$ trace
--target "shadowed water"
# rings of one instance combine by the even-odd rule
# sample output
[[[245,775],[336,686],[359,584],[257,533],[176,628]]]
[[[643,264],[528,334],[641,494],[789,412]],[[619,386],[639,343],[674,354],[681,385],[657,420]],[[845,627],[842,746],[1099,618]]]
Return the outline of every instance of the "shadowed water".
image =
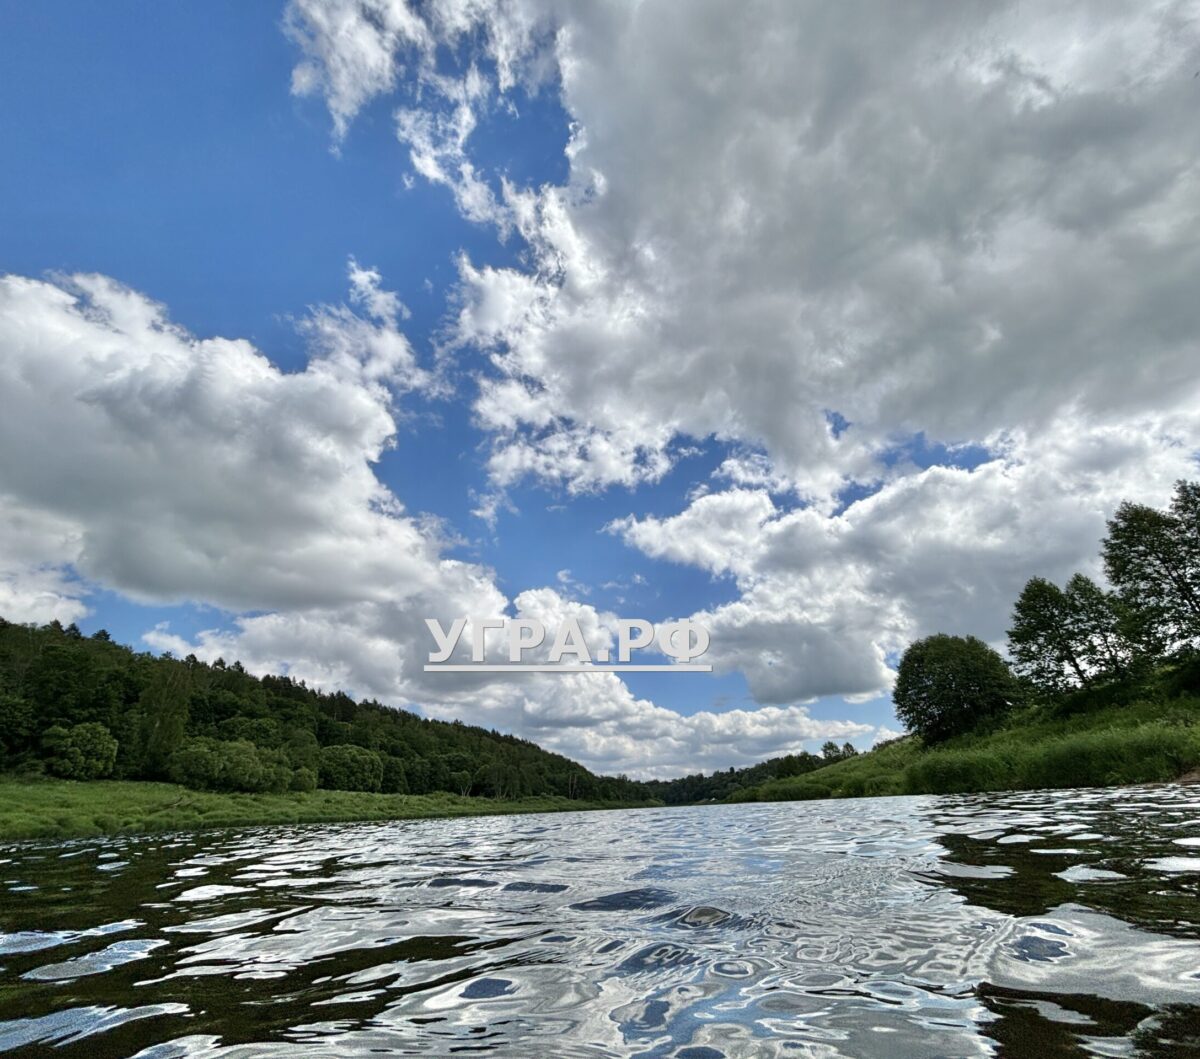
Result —
[[[757,1057],[1164,1056],[1200,1057],[1200,788],[1166,787],[766,804],[231,831],[179,836],[11,846],[0,850],[0,1051],[18,1055],[175,1057],[420,1055]]]

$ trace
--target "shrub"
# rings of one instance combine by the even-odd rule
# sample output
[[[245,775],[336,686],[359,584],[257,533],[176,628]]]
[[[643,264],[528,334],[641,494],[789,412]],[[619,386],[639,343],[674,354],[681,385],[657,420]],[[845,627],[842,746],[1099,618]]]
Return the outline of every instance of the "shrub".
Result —
[[[104,725],[96,722],[87,722],[66,728],[59,726],[50,727],[43,735],[43,746],[47,753],[47,766],[54,775],[69,779],[90,780],[110,775],[117,756],[118,742]]]
[[[288,789],[293,773],[281,752],[262,749],[245,740],[225,741],[201,737],[188,740],[170,756],[167,773],[171,779],[192,788],[249,792],[281,792]]]
[[[222,785],[223,759],[219,749],[219,741],[207,738],[193,738],[185,741],[171,756],[168,763],[168,775],[173,781],[195,789],[220,789]]]
[[[255,792],[265,789],[265,769],[256,747],[253,743],[243,740],[222,741],[217,744],[223,757],[221,779],[221,786],[226,789],[250,792]]]
[[[972,729],[980,719],[1007,711],[1018,698],[1018,686],[1003,658],[976,637],[959,637],[937,634],[910,644],[901,661],[893,694],[897,717],[929,744]]]
[[[290,782],[290,790],[300,792],[310,792],[316,789],[318,781],[317,773],[309,768],[301,766],[293,771]]]
[[[394,756],[388,755],[383,760],[382,784],[381,788],[384,793],[396,793],[407,794],[410,789],[403,760]]]
[[[322,788],[342,790],[378,792],[381,788],[383,776],[383,762],[379,753],[356,746],[346,744],[326,747],[320,751],[319,784]]]
[[[832,797],[833,791],[829,785],[809,779],[804,779],[797,782],[792,782],[764,785],[760,790],[760,796],[762,800],[800,800],[823,799]]]

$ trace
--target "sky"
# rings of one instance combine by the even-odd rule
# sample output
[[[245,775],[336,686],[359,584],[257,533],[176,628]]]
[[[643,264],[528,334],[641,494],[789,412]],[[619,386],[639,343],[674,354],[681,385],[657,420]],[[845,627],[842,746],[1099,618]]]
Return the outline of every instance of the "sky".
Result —
[[[1176,479],[1196,476],[1200,436],[1200,7],[1195,3],[781,3],[329,0],[157,3],[0,5],[0,614],[11,621],[73,621],[142,649],[225,659],[417,711],[517,733],[606,773],[670,777],[848,740],[863,748],[898,732],[889,692],[905,644],[936,631],[979,636],[1002,650],[1012,602],[1028,577],[1103,576],[1096,559],[1106,520],[1122,499],[1164,505]],[[694,619],[710,630],[712,674],[492,675],[422,672],[432,642],[423,619],[477,614],[578,620],[593,646],[611,643],[618,618]]]

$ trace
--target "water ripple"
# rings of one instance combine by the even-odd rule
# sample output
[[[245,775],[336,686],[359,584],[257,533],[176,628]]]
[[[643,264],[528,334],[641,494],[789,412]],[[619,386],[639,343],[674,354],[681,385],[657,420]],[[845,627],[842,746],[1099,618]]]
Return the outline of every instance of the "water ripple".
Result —
[[[522,1057],[783,1057],[1168,1056],[1200,1055],[1200,860],[1200,789],[1163,786],[1120,790],[887,799],[250,830],[50,845],[20,844],[0,851],[7,878],[0,917],[0,1053],[161,1058],[487,1054]]]

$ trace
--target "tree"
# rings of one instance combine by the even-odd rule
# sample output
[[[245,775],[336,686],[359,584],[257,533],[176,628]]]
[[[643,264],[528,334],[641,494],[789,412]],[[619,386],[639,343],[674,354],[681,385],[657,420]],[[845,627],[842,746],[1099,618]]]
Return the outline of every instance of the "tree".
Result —
[[[35,712],[32,704],[23,698],[0,689],[0,747],[10,752],[14,752],[27,748],[37,729]]]
[[[78,637],[57,622],[41,626],[14,624],[0,619],[0,769],[22,764],[28,754],[44,749],[60,772],[75,769],[66,734],[77,724],[102,724],[118,744],[113,774],[125,779],[171,778],[192,786],[223,790],[301,790],[318,779],[326,785],[374,789],[383,784],[383,758],[390,758],[386,787],[420,793],[444,789],[509,797],[574,792],[576,797],[621,800],[646,799],[647,787],[620,777],[604,781],[581,766],[518,738],[464,724],[436,721],[370,701],[357,702],[347,694],[320,692],[286,676],[256,678],[239,665],[137,653],[102,636]],[[344,745],[360,742],[363,757],[348,757]]]
[[[296,792],[310,792],[316,789],[318,781],[317,773],[310,768],[301,766],[294,771],[291,778],[289,789]]]
[[[294,775],[282,753],[275,750],[260,748],[245,740],[225,741],[200,737],[186,740],[174,751],[169,760],[167,774],[174,781],[193,788],[253,792],[282,792],[294,783]]]
[[[1009,637],[1009,648],[1018,673],[1042,691],[1058,693],[1124,675],[1133,660],[1134,649],[1124,633],[1127,622],[1125,608],[1115,594],[1104,590],[1082,574],[1076,574],[1067,583],[1065,590],[1040,577],[1032,578],[1025,586],[1016,602]]]
[[[200,737],[185,740],[172,754],[168,763],[168,776],[173,781],[195,789],[218,789],[222,787],[223,762],[219,741],[208,738]]]
[[[184,738],[187,726],[191,685],[191,677],[186,667],[176,661],[164,657],[157,662],[150,680],[139,700],[139,708],[142,718],[142,752],[141,769],[151,776],[165,775],[169,760]]]
[[[410,789],[405,767],[402,759],[389,755],[383,758],[383,765],[381,789],[383,793],[393,793],[408,794]]]
[[[326,747],[321,750],[319,762],[319,783],[322,788],[353,791],[380,791],[383,775],[383,763],[379,753],[360,747],[346,744]]]
[[[1129,611],[1132,634],[1146,648],[1154,651],[1173,650],[1200,645],[1200,483],[1178,482],[1169,510],[1163,511],[1144,505],[1123,502],[1110,522],[1103,549],[1106,573]]]
[[[66,728],[59,726],[51,727],[44,732],[42,742],[47,758],[47,766],[52,773],[60,777],[79,780],[97,779],[111,774],[117,755],[118,743],[105,726],[95,722],[86,722]]]
[[[1017,685],[1006,663],[995,651],[973,636],[963,637],[937,634],[910,644],[902,658],[892,696],[898,718],[927,742],[937,742],[971,729],[983,718],[996,715],[1009,709],[1017,698]]]
[[[1126,673],[1135,659],[1135,646],[1126,635],[1129,622],[1127,609],[1116,594],[1105,590],[1083,574],[1076,574],[1067,583],[1065,593],[1068,606],[1068,620],[1077,645],[1077,654],[1092,680],[1118,678]]]

